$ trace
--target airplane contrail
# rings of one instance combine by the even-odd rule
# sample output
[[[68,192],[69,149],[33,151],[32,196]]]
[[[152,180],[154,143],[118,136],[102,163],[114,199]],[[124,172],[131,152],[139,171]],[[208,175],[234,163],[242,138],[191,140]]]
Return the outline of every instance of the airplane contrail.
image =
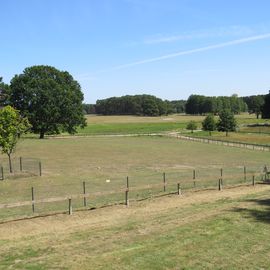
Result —
[[[127,68],[148,63],[155,62],[172,58],[178,57],[183,55],[187,55],[195,53],[207,51],[220,48],[227,47],[240,44],[246,43],[254,41],[266,39],[270,38],[270,33],[259,35],[258,35],[240,39],[234,40],[227,42],[217,44],[199,48],[168,54],[162,56],[151,58],[146,59],[130,63],[117,66],[113,67],[108,70],[118,70]]]

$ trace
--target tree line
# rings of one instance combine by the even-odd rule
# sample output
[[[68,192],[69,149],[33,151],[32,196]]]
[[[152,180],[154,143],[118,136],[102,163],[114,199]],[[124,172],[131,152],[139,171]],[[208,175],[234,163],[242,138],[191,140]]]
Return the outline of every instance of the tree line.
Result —
[[[187,100],[172,100],[174,101],[163,100],[152,95],[133,95],[135,96],[128,95],[120,97],[113,97],[101,100],[97,100],[96,104],[83,104],[83,109],[85,114],[119,115],[140,115],[153,116],[166,115],[174,113],[184,113],[196,115],[200,115],[212,113],[217,115],[224,110],[228,110],[235,114],[238,114],[242,112],[247,112],[256,114],[258,119],[260,115],[264,118],[270,118],[270,106],[269,95],[255,95],[243,97],[238,97],[237,95],[227,96],[220,96],[216,97],[214,96],[192,95],[191,94]]]
[[[153,116],[157,116],[170,114],[174,113],[173,107],[169,101],[165,100],[165,101],[152,95],[128,95],[120,97],[113,97],[96,101],[95,110],[97,114],[110,115],[132,115]]]
[[[239,113],[248,111],[248,107],[243,98],[236,96],[238,95],[233,95],[229,97],[227,96],[212,97],[208,96],[198,95],[191,95],[188,99],[186,103],[185,112],[188,114],[197,114],[201,115],[203,114],[210,113],[217,114],[224,110],[229,110],[235,114],[239,114]]]

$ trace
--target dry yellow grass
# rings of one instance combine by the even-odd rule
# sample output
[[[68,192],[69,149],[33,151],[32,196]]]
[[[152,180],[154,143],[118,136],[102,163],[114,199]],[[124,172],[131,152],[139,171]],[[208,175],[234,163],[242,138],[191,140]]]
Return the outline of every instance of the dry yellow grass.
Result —
[[[116,206],[92,211],[76,212],[71,216],[65,215],[60,215],[0,224],[0,240],[2,244],[0,248],[0,269],[109,269],[179,269],[178,266],[197,269],[216,269],[217,265],[220,269],[237,268],[253,269],[254,264],[250,263],[250,259],[244,255],[249,253],[242,244],[245,237],[245,221],[233,213],[235,208],[247,209],[255,206],[254,202],[246,200],[246,196],[253,197],[260,196],[270,191],[270,187],[261,185],[254,187],[244,187],[227,190],[187,193],[182,196],[172,196],[149,200],[132,204],[129,208],[122,206]],[[238,240],[234,239],[239,254],[235,254],[234,260],[230,260],[230,252],[234,252],[234,248],[225,252],[221,247],[232,243],[226,227],[220,227],[223,217],[234,224],[235,228],[230,225],[229,229],[231,234],[236,234],[231,228],[238,230],[239,224],[244,223],[243,232],[238,231]],[[257,248],[253,252],[252,256],[263,256],[267,254],[268,247],[261,242],[256,242]],[[214,239],[224,234],[226,238],[220,245],[222,256],[215,256],[219,252]],[[262,261],[257,261],[257,266],[263,266]],[[211,222],[215,222],[215,232],[212,227]],[[259,232],[253,231],[253,238]],[[237,216],[236,220],[232,219],[233,214]],[[208,256],[211,251],[213,256]],[[160,254],[157,258],[155,254]],[[264,265],[268,265],[266,260]]]

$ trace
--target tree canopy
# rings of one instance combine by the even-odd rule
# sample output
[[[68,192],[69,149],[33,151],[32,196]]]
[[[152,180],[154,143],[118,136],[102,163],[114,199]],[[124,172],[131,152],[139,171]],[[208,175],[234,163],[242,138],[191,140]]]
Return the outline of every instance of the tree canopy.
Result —
[[[231,131],[235,131],[237,126],[237,123],[233,113],[229,110],[224,110],[220,112],[219,116],[219,120],[217,124],[217,128],[219,132],[220,131],[226,132],[226,136],[228,136],[228,132]]]
[[[243,98],[239,98],[237,95],[233,95],[229,97],[224,96],[214,97],[209,97],[201,95],[190,95],[186,103],[186,113],[189,114],[201,114],[212,113],[217,114],[222,111],[222,110],[227,109],[231,110],[234,114],[240,114],[238,113],[243,112],[247,111],[247,106],[245,102],[244,103]]]
[[[258,119],[260,117],[258,116],[262,113],[262,109],[265,101],[265,96],[263,95],[254,95],[250,96],[244,97],[243,98],[246,103],[247,104],[249,113],[255,113]]]
[[[75,133],[78,126],[82,127],[86,127],[86,121],[83,114],[83,105],[82,107],[83,95],[79,84],[67,71],[60,71],[53,67],[40,65],[26,68],[21,75],[16,75],[11,81],[10,102],[12,106],[19,110],[22,115],[27,117],[31,123],[33,132],[40,134],[40,138],[44,138],[44,134],[56,134],[62,132]]]
[[[264,101],[264,105],[262,107],[262,118],[265,119],[270,119],[270,92],[269,90],[269,94],[266,95]]]
[[[211,132],[215,130],[216,130],[216,122],[214,118],[213,114],[209,114],[209,116],[208,114],[204,120],[203,119],[202,125],[202,129],[205,131],[209,131],[210,136],[211,134]]]
[[[3,82],[3,78],[1,76],[0,79],[0,106],[2,106],[6,105],[9,93],[9,85]]]
[[[173,109],[169,101],[164,101],[154,96],[150,95],[135,95],[133,96],[129,95],[119,97],[113,97],[101,100],[97,100],[96,105],[96,113],[106,115],[137,115],[154,116],[165,115],[173,112]]]
[[[193,131],[197,129],[197,123],[196,122],[192,120],[193,121],[188,122],[186,128],[187,130],[191,130],[191,133],[193,133]]]
[[[28,118],[22,118],[17,110],[16,110],[10,106],[6,106],[0,110],[0,145],[2,153],[7,154],[9,159],[9,162],[10,172],[12,172],[11,154],[14,152],[17,142],[21,134],[22,134],[27,131],[30,127],[30,125],[27,119]]]

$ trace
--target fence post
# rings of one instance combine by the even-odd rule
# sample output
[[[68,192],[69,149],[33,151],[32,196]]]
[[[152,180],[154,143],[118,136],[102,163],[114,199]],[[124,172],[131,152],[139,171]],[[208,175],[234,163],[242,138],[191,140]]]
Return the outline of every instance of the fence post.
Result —
[[[180,183],[178,183],[177,186],[177,194],[180,195],[181,195],[181,190]]]
[[[69,204],[68,202],[68,211],[69,215],[72,215],[72,202],[70,197],[68,200]]]
[[[42,171],[41,160],[39,163],[39,176],[42,176]]]
[[[222,189],[222,179],[220,178],[218,182],[218,190],[221,191]]]
[[[129,189],[129,177],[127,175],[126,182],[126,187],[128,191]]]
[[[194,189],[196,186],[196,180],[195,182],[196,178],[196,172],[197,171],[193,170],[193,179]]]
[[[4,171],[3,166],[1,166],[1,170],[2,180],[4,180]]]
[[[23,168],[22,159],[22,157],[19,158],[20,164],[20,170],[22,173]]]
[[[244,179],[246,182],[246,166],[244,166]]]
[[[223,185],[223,168],[220,169],[220,175],[221,177],[220,182],[221,180],[221,185]]]
[[[252,185],[255,186],[255,175],[253,175],[252,180]]]
[[[166,175],[164,171],[163,176],[163,189],[165,193],[166,191]]]
[[[32,202],[32,211],[34,214],[35,210],[35,206],[34,195],[34,187],[31,188]]]
[[[129,199],[128,194],[129,196],[129,191],[127,188],[125,191],[125,204],[128,208],[129,204]]]
[[[83,183],[83,187],[84,201],[84,207],[86,207],[86,184],[84,180]]]

